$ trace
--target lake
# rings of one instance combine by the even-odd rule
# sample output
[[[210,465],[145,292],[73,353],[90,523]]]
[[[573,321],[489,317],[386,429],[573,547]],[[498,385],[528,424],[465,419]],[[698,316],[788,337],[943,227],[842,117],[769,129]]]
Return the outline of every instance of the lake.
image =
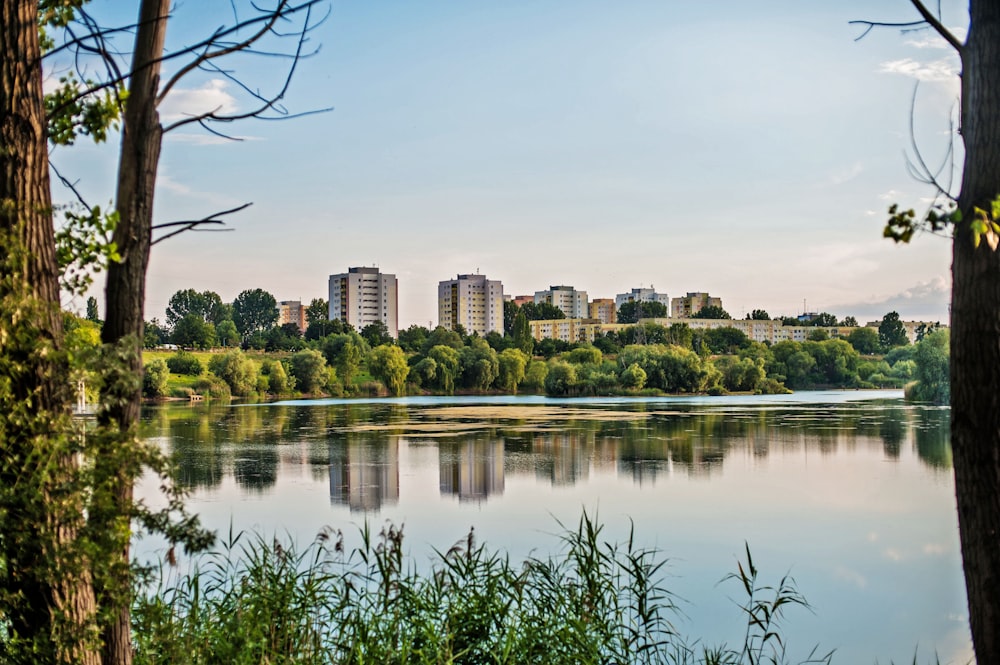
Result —
[[[638,541],[663,551],[669,586],[683,601],[675,624],[681,633],[713,643],[740,643],[739,588],[721,578],[734,571],[747,543],[764,578],[775,584],[788,572],[813,610],[793,608],[786,621],[790,655],[803,657],[817,643],[823,652],[836,648],[834,663],[910,662],[919,648],[918,662],[965,662],[971,658],[948,435],[948,409],[904,404],[900,391],[829,391],[773,396],[553,399],[542,397],[430,397],[366,400],[303,400],[254,405],[163,405],[144,409],[144,435],[176,456],[181,482],[192,490],[189,506],[218,531],[249,529],[309,543],[325,525],[344,530],[349,546],[366,520],[376,531],[387,522],[405,525],[407,549],[418,564],[463,538],[473,526],[477,539],[516,558],[557,551],[560,525],[575,526],[584,510],[602,522],[606,539],[622,541],[633,527]],[[155,482],[141,484],[139,496],[155,495]],[[148,541],[136,549],[147,554],[157,549]]]

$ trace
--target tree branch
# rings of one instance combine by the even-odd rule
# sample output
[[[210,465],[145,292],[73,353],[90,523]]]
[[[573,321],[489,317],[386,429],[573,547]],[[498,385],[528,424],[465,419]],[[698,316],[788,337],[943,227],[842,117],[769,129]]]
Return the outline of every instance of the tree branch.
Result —
[[[940,20],[931,13],[926,7],[921,0],[910,0],[926,23],[927,23],[958,52],[959,56],[962,56],[964,49],[964,45],[942,24]]]
[[[197,231],[230,231],[233,229],[202,229],[198,227],[209,225],[224,225],[226,221],[218,218],[239,212],[253,205],[249,202],[237,207],[215,213],[198,220],[186,220],[162,223],[153,225],[152,230],[171,228],[176,229],[150,243],[153,245],[190,230]]]

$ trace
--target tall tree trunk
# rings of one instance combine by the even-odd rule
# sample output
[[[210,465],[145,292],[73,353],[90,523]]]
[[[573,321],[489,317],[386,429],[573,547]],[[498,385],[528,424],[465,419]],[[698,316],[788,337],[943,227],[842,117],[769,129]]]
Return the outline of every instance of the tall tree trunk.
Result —
[[[13,662],[100,663],[93,623],[96,611],[91,577],[79,536],[84,523],[83,496],[75,460],[75,445],[69,423],[72,394],[67,356],[63,353],[57,265],[54,240],[36,0],[4,0],[0,5],[0,377],[0,517],[0,557],[3,561],[0,606],[7,614],[10,634],[0,648],[0,655]]]
[[[108,611],[102,627],[104,665],[129,665],[132,661],[130,630],[131,585],[128,574],[130,535],[129,523],[133,496],[133,483],[140,470],[138,460],[122,456],[137,454],[136,435],[141,403],[141,382],[126,380],[141,376],[144,302],[147,265],[150,252],[154,189],[163,131],[156,110],[156,98],[170,4],[169,0],[143,0],[140,8],[128,97],[124,117],[116,205],[120,220],[113,236],[122,260],[110,266],[107,277],[105,322],[102,331],[102,341],[106,344],[130,346],[124,381],[107,381],[108,394],[100,421],[118,435],[110,437],[109,444],[119,448],[99,457],[98,463],[107,465],[100,476],[107,480],[112,502],[110,514],[98,514],[95,519],[106,523],[95,525],[118,538],[114,546],[118,553],[109,570],[113,578],[102,604]]]
[[[958,204],[964,219],[957,227],[953,245],[953,268],[951,356],[951,430],[961,544],[974,649],[979,663],[1000,663],[1000,254],[983,242],[976,249],[970,227],[976,207],[989,212],[1000,191],[1000,3],[995,0],[970,0],[970,29],[962,54],[962,100],[961,125],[965,148],[965,162]]]

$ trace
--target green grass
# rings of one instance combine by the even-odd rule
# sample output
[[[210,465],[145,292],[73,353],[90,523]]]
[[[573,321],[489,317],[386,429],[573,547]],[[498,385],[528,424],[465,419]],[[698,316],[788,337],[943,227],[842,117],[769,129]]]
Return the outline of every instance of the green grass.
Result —
[[[604,542],[600,526],[584,514],[576,528],[564,530],[557,553],[547,558],[529,558],[519,565],[475,542],[473,533],[445,552],[436,552],[431,565],[420,570],[404,553],[402,529],[390,525],[375,535],[365,526],[361,532],[362,544],[347,553],[340,532],[326,532],[304,550],[249,534],[230,535],[218,551],[197,560],[191,573],[174,578],[170,568],[137,599],[133,615],[137,664],[172,663],[269,663],[418,664],[735,663],[786,662],[785,643],[779,620],[787,607],[806,604],[787,577],[774,588],[761,585],[750,555],[731,578],[744,593],[745,641],[739,648],[709,647],[679,635],[671,621],[678,615],[674,598],[662,581],[665,561],[657,551],[635,546],[631,536],[624,544]],[[829,662],[829,654],[809,662]]]

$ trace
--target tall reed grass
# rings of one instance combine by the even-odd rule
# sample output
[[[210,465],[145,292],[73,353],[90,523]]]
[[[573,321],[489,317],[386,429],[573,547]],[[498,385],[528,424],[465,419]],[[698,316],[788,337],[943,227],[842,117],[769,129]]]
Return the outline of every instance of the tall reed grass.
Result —
[[[747,664],[788,662],[780,622],[786,607],[807,605],[787,576],[776,587],[762,586],[749,552],[732,577],[746,595],[742,608],[746,623],[744,645],[709,647],[679,635],[672,621],[679,613],[675,598],[664,585],[664,560],[658,551],[637,546],[631,535],[623,544],[603,541],[601,525],[584,513],[576,528],[564,528],[558,552],[545,558],[529,558],[516,566],[505,556],[476,542],[473,532],[446,552],[436,552],[430,567],[422,572],[403,550],[403,528],[389,525],[374,535],[367,525],[361,528],[361,544],[345,552],[343,533],[327,531],[304,549],[244,533],[229,536],[220,549],[197,560],[189,573],[178,575],[167,567],[136,601],[134,620],[137,664],[341,663],[346,664],[617,664],[702,663]],[[831,656],[812,653],[807,662],[829,662]]]

